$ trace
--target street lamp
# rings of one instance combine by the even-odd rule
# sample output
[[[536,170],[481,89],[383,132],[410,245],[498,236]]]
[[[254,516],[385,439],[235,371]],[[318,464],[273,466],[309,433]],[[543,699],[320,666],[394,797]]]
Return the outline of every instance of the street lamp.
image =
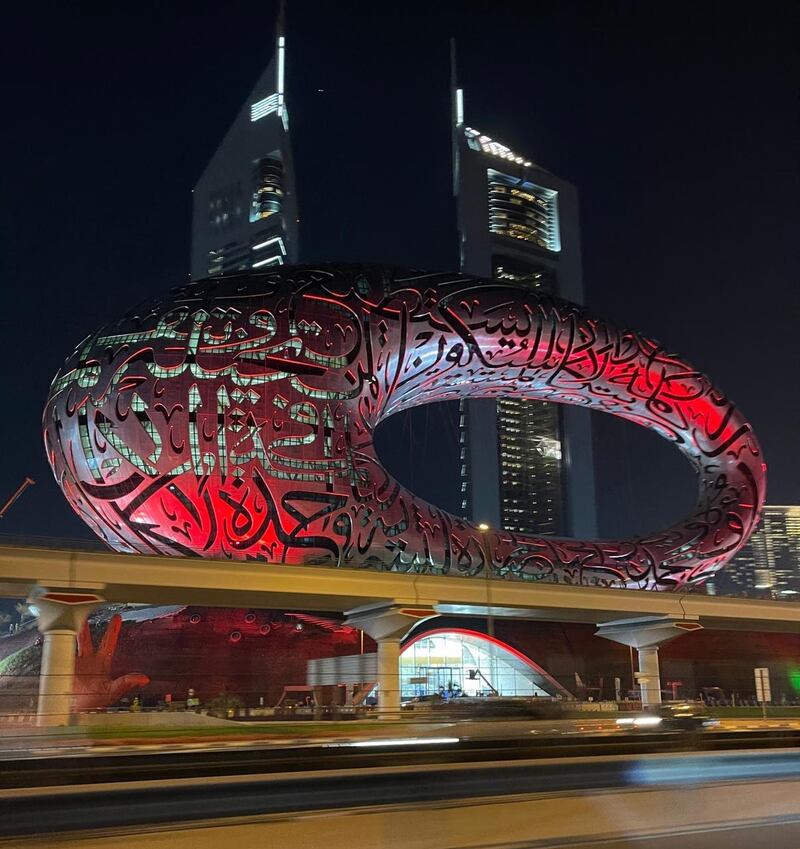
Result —
[[[485,572],[487,584],[486,588],[487,606],[489,612],[487,616],[487,633],[490,638],[494,638],[494,619],[491,613],[491,585],[490,583],[492,575],[492,555],[489,544],[489,536],[490,526],[486,523],[481,522],[477,527],[481,535],[481,541],[484,557]]]

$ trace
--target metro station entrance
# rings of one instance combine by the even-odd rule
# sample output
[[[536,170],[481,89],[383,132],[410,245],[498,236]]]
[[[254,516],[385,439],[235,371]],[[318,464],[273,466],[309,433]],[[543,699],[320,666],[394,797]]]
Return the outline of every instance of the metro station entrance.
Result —
[[[406,646],[400,656],[401,697],[408,698],[437,694],[447,697],[455,695],[476,696],[500,695],[505,696],[535,696],[546,697],[555,695],[561,689],[546,672],[523,655],[497,640],[477,632],[462,630],[451,630],[426,633]]]

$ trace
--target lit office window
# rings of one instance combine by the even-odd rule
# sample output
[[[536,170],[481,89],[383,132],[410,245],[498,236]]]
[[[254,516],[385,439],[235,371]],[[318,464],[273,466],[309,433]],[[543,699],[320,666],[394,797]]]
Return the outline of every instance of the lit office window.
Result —
[[[489,169],[487,173],[489,200],[489,226],[492,233],[532,244],[546,251],[557,252],[561,250],[558,214],[558,193],[523,180]]]
[[[497,401],[501,489],[501,522],[505,529],[522,533],[553,534],[558,535],[564,533],[562,442],[559,410],[557,405],[526,399],[504,398]]]
[[[208,251],[208,276],[214,276],[250,268],[250,251],[249,246],[232,240],[219,248]]]
[[[274,157],[265,157],[254,163],[253,185],[254,183],[250,214],[250,221],[252,222],[267,218],[281,212],[284,193],[283,186],[283,166],[281,161]]]
[[[246,201],[241,184],[238,180],[237,182],[220,188],[214,191],[210,197],[209,202],[208,221],[212,232],[228,231],[238,226],[242,219],[246,205]]]
[[[512,259],[495,254],[492,258],[492,276],[496,279],[501,280],[510,285],[522,288],[543,291],[553,294],[557,293],[557,280],[555,270],[546,266]]]
[[[223,273],[224,267],[224,248],[208,251],[208,268],[207,270],[208,276],[215,276]]]
[[[743,594],[770,595],[775,598],[794,601],[800,594],[800,570],[796,567],[800,559],[800,505],[765,505],[762,517],[757,529],[746,544],[727,566],[714,579],[723,594]]]

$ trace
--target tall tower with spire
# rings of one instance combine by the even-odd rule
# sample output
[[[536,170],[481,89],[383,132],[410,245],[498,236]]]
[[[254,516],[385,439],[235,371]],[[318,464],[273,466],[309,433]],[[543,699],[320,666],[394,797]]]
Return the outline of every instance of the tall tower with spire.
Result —
[[[285,87],[286,40],[284,30],[284,11],[282,3],[276,28],[274,56],[251,92],[193,190],[191,273],[193,280],[239,270],[254,269],[297,261],[298,244],[297,225],[298,219],[294,175],[289,132],[289,117]]]
[[[505,284],[544,291],[580,304],[583,298],[578,199],[575,187],[537,165],[524,155],[465,122],[464,93],[456,78],[455,44],[451,42],[451,75],[453,186],[456,203],[461,271],[502,280]],[[575,407],[514,398],[462,400],[461,404],[460,431],[462,513],[473,520],[511,531],[591,539],[597,536],[593,455],[590,413]]]

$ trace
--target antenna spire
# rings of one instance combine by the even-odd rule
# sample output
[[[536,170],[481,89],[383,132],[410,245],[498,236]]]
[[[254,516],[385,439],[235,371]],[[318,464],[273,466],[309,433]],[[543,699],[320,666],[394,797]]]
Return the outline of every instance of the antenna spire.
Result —
[[[286,5],[285,0],[280,0],[278,9],[278,13],[276,27],[276,34],[278,38],[285,35],[285,21]]]
[[[277,60],[276,64],[277,68],[276,73],[276,89],[278,101],[278,116],[283,118],[285,107],[285,97],[284,93],[285,83],[285,0],[280,0],[276,28],[276,52]]]
[[[451,88],[452,120],[454,129],[460,128],[464,122],[464,114],[463,89],[458,87],[457,72],[456,47],[455,38],[450,38],[450,66]]]

